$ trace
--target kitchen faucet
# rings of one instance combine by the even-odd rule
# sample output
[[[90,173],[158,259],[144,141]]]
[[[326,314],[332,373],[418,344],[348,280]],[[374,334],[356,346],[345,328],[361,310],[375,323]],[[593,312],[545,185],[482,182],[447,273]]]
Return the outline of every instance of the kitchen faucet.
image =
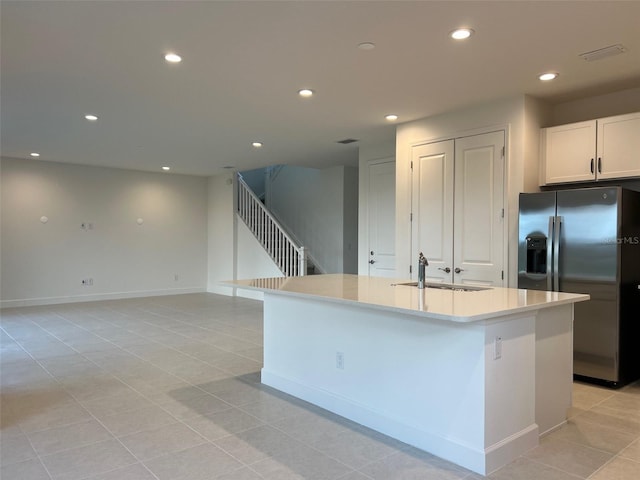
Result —
[[[425,289],[425,267],[428,266],[428,262],[425,256],[420,251],[418,262],[418,289]]]

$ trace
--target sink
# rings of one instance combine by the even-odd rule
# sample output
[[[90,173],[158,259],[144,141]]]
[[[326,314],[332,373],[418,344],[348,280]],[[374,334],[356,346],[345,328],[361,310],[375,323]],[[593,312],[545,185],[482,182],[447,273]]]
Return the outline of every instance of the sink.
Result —
[[[425,283],[425,287],[429,288],[445,290],[466,292],[477,291],[490,290],[490,287],[480,287],[464,285],[457,285],[438,283]],[[405,282],[407,283],[402,283],[390,284],[393,286],[402,286],[417,287],[418,282]]]

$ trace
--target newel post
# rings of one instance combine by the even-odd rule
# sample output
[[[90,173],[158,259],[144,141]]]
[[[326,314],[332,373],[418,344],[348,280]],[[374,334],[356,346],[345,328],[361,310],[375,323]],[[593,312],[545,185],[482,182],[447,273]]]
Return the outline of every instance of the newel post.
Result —
[[[305,276],[307,273],[307,264],[306,247],[302,246],[298,249],[299,255],[299,270],[298,275],[301,276]]]

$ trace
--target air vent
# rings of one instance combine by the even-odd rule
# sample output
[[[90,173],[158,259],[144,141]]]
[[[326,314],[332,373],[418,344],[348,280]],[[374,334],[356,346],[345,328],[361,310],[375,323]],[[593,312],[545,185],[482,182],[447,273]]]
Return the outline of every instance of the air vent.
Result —
[[[608,57],[617,55],[626,52],[626,48],[621,44],[617,44],[592,51],[580,54],[579,56],[585,60],[589,62],[603,59]]]
[[[359,140],[351,138],[347,138],[336,142],[337,143],[346,145],[349,144],[356,142]]]

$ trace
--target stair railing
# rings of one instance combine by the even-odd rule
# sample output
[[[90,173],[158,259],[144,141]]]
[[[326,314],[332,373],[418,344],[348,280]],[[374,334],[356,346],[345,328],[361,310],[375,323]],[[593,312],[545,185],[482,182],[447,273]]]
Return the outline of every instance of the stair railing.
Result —
[[[245,182],[240,174],[237,174],[238,186],[237,213],[270,256],[285,276],[306,276],[307,264],[307,257],[304,246],[298,246],[290,237]]]

